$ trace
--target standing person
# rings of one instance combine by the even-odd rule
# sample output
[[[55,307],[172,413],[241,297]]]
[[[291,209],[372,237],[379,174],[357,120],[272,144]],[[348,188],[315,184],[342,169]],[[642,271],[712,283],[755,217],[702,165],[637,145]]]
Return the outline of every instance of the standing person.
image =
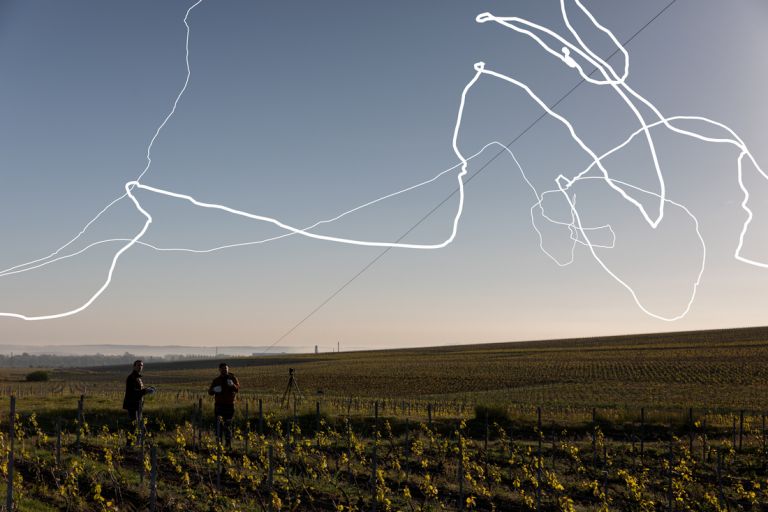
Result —
[[[240,387],[238,379],[229,370],[227,363],[221,362],[219,365],[219,376],[214,379],[211,384],[208,391],[209,395],[215,396],[215,403],[214,412],[217,422],[217,437],[220,442],[223,435],[224,436],[227,447],[231,449],[232,427],[232,419],[234,415],[234,406]]]
[[[142,408],[144,395],[154,393],[155,387],[145,387],[141,378],[141,373],[143,369],[143,360],[136,360],[133,364],[133,370],[126,380],[126,386],[123,404],[123,409],[127,411],[129,421],[134,435],[142,421]],[[131,446],[132,442],[130,433],[127,437],[127,445]]]

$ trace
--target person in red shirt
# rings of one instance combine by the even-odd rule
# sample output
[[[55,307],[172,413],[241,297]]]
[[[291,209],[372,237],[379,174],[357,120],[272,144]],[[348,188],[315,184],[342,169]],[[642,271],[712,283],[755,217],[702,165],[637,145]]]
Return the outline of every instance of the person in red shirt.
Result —
[[[223,362],[219,364],[219,370],[220,374],[213,380],[209,388],[208,393],[215,397],[214,408],[214,413],[217,423],[217,439],[221,442],[223,436],[227,447],[231,449],[232,427],[232,419],[234,415],[234,407],[240,387],[239,381],[235,375],[229,372],[228,364]]]

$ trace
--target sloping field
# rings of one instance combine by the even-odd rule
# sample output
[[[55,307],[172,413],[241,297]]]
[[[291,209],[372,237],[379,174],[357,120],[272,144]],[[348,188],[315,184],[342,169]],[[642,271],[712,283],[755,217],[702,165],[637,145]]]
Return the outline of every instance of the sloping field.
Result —
[[[397,510],[512,510],[535,510],[534,496],[541,500],[542,510],[665,510],[684,504],[692,510],[763,510],[767,501],[768,328],[605,338],[312,355],[280,355],[228,361],[244,387],[234,418],[235,440],[230,450],[216,442],[213,403],[205,392],[217,371],[217,360],[145,365],[145,383],[160,390],[145,402],[146,445],[155,448],[158,510],[285,510],[304,510],[298,500],[319,510],[373,510],[372,503]],[[150,452],[124,446],[136,432],[120,410],[127,367],[104,367],[78,370],[54,370],[51,383],[23,383],[24,370],[16,368],[0,373],[0,411],[7,411],[13,400],[16,415],[0,414],[2,431],[15,431],[20,451],[16,468],[25,486],[17,486],[16,497],[24,510],[107,510],[98,502],[85,504],[93,495],[128,510],[149,510]],[[288,368],[294,368],[305,400],[285,405],[281,399],[288,381]],[[0,452],[9,453],[8,436],[0,436]],[[63,456],[54,443],[63,431]]]
[[[289,367],[296,368],[297,383],[306,397],[316,396],[320,390],[324,396],[417,399],[456,399],[477,402],[554,406],[640,408],[700,408],[712,410],[768,410],[768,328],[741,329],[534,342],[308,355],[281,355],[228,360],[233,372],[239,377],[244,391],[254,395],[282,394],[286,387]],[[216,360],[149,364],[144,369],[145,382],[162,390],[202,393],[217,373]],[[97,369],[56,371],[54,381],[83,383],[91,387],[119,391],[130,368],[106,367]]]

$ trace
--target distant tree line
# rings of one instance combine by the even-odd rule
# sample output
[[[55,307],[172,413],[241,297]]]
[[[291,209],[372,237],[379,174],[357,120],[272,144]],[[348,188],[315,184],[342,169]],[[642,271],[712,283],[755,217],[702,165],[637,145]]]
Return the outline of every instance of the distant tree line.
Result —
[[[211,355],[181,354],[183,355],[171,354],[160,356],[143,356],[126,352],[121,355],[106,355],[99,353],[86,355],[30,354],[25,352],[11,355],[0,354],[0,367],[25,368],[60,368],[83,367],[118,365],[123,364],[130,365],[135,359],[141,359],[147,362],[154,362],[211,359]],[[221,353],[218,357],[229,357]]]

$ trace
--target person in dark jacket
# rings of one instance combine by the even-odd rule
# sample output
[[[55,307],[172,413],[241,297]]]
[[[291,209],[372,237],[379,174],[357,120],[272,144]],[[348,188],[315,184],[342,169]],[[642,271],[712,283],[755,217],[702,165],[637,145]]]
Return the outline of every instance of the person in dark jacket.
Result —
[[[237,377],[229,372],[228,364],[223,362],[219,364],[219,376],[214,379],[209,388],[208,393],[215,397],[214,409],[214,413],[217,420],[217,437],[219,441],[224,437],[227,447],[231,448],[232,428],[232,419],[234,415],[234,406],[240,387]]]
[[[123,409],[127,411],[129,421],[135,436],[136,431],[142,420],[142,412],[143,398],[145,395],[154,393],[155,387],[145,387],[141,378],[141,374],[143,367],[143,360],[136,360],[133,364],[133,370],[126,380],[126,386],[123,404]],[[128,445],[132,444],[130,436],[128,436]]]

